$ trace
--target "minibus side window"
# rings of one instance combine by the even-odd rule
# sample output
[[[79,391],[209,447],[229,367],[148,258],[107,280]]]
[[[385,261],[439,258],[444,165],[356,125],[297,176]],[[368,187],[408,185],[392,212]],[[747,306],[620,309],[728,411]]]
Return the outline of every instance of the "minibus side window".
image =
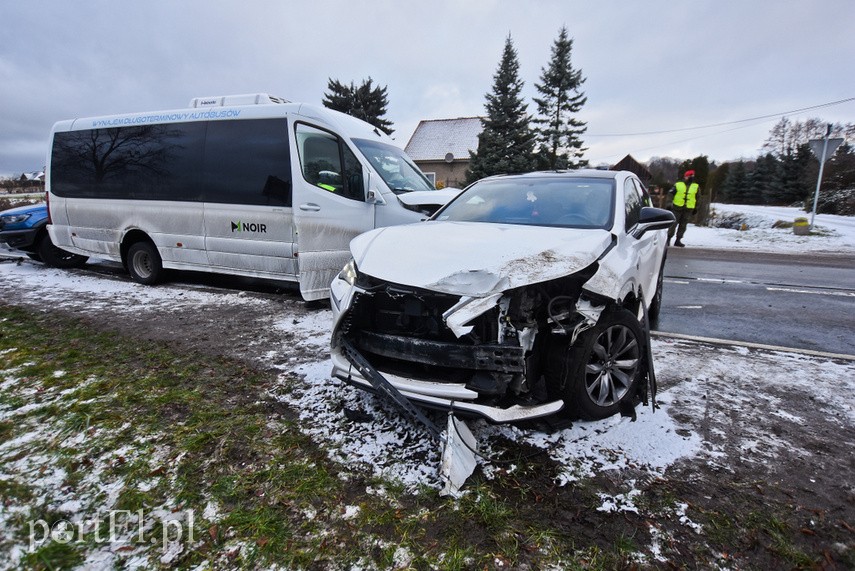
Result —
[[[287,119],[283,118],[209,122],[205,142],[204,166],[205,178],[203,195],[206,202],[227,203],[254,205],[291,206],[291,175],[288,138]]]
[[[202,122],[182,124],[162,124],[86,130],[56,133],[53,142],[51,165],[51,189],[57,196],[89,198],[200,201],[200,177],[205,126]]]
[[[317,187],[342,197],[354,200],[364,201],[365,197],[364,182],[361,163],[345,144],[334,134],[299,123],[296,128],[297,145],[304,179]]]

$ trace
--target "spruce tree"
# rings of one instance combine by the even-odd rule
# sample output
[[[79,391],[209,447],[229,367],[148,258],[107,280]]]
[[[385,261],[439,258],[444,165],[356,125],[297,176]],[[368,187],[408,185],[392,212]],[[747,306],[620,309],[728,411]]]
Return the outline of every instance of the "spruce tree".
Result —
[[[732,164],[723,186],[724,194],[722,201],[730,203],[741,204],[746,203],[746,195],[748,191],[748,177],[744,161],[739,161]]]
[[[768,204],[768,200],[770,195],[774,194],[774,187],[776,183],[776,177],[777,163],[774,157],[770,152],[765,155],[758,157],[755,162],[755,167],[749,177],[746,194],[744,197],[746,204],[753,204],[757,205]]]
[[[724,163],[710,171],[708,181],[708,186],[710,202],[727,202],[725,185],[730,169],[730,163]]]
[[[470,152],[470,164],[466,179],[471,182],[487,176],[504,173],[511,174],[530,172],[536,167],[533,154],[534,144],[534,135],[529,125],[530,118],[527,113],[527,106],[524,102],[521,93],[524,83],[519,78],[519,63],[510,35],[506,41],[499,67],[494,77],[492,93],[486,94],[486,117],[482,119],[483,130],[478,138],[479,143],[477,153]]]
[[[586,124],[575,117],[588,99],[580,89],[585,80],[582,76],[581,70],[574,69],[571,60],[573,40],[568,37],[566,26],[561,28],[559,36],[553,44],[551,60],[547,68],[542,68],[540,82],[534,85],[541,96],[533,98],[537,106],[538,117],[533,120],[538,125],[536,129],[539,166],[550,169],[577,168],[587,166],[588,162],[581,158],[587,149],[583,147],[582,136],[587,129]]]
[[[373,81],[370,77],[357,87],[352,81],[348,87],[337,80],[328,79],[328,92],[324,94],[323,105],[328,108],[342,112],[367,122],[382,130],[390,136],[394,131],[391,127],[392,123],[382,117],[387,113],[388,102],[387,93],[387,87],[373,86]]]
[[[809,174],[813,174],[810,168],[813,160],[813,156],[807,144],[802,144],[797,147],[794,152],[788,151],[781,161],[781,194],[778,201],[784,205],[805,201],[813,189]]]

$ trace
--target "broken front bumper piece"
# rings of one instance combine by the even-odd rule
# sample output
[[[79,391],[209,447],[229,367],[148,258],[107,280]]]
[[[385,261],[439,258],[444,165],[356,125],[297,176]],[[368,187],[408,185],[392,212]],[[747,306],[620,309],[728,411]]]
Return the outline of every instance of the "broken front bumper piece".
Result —
[[[376,392],[391,404],[395,406],[413,422],[422,426],[437,440],[442,443],[440,475],[445,485],[440,493],[442,496],[456,494],[474,470],[477,464],[476,456],[478,452],[476,440],[466,424],[455,418],[453,412],[448,412],[447,428],[444,433],[417,408],[380,373],[346,340],[341,340],[340,346],[342,353],[346,358],[370,384]]]
[[[425,407],[440,410],[450,410],[463,415],[480,417],[497,424],[512,423],[551,415],[561,410],[565,404],[560,400],[532,406],[513,405],[507,408],[502,408],[474,403],[479,393],[466,388],[462,383],[436,383],[403,378],[384,372],[385,379],[406,398]],[[332,356],[333,368],[332,375],[347,383],[365,390],[376,391],[372,385],[351,363],[341,351],[333,351]]]

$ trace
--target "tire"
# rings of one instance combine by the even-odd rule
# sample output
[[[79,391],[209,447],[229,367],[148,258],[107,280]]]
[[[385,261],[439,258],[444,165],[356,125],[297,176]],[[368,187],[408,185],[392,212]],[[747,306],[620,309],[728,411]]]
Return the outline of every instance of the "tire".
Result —
[[[648,309],[648,317],[651,324],[656,323],[658,320],[661,308],[663,292],[664,272],[664,260],[658,276],[655,293],[652,302]]]
[[[52,243],[49,236],[46,232],[39,241],[37,252],[38,258],[45,264],[52,267],[61,268],[65,269],[82,267],[87,261],[88,257],[68,252],[59,248]]]
[[[161,258],[155,246],[149,242],[136,242],[129,248],[127,256],[127,268],[133,280],[146,285],[152,285],[157,283],[161,279],[163,272]]]
[[[625,309],[621,308],[604,314],[595,326],[581,334],[574,345],[567,350],[564,370],[566,375],[563,381],[565,409],[571,417],[589,420],[599,420],[613,415],[620,411],[622,404],[634,405],[642,363],[644,339],[640,324],[634,314]]]

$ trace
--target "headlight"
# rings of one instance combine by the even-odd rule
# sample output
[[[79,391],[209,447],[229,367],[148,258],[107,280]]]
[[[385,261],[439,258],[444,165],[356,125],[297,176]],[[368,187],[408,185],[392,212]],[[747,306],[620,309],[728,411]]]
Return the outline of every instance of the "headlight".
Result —
[[[354,260],[352,258],[345,266],[337,277],[345,281],[350,285],[353,286],[356,282],[358,275],[358,271]]]
[[[25,221],[31,217],[31,214],[27,213],[28,214],[8,215],[0,217],[0,220],[6,225],[20,223]]]

